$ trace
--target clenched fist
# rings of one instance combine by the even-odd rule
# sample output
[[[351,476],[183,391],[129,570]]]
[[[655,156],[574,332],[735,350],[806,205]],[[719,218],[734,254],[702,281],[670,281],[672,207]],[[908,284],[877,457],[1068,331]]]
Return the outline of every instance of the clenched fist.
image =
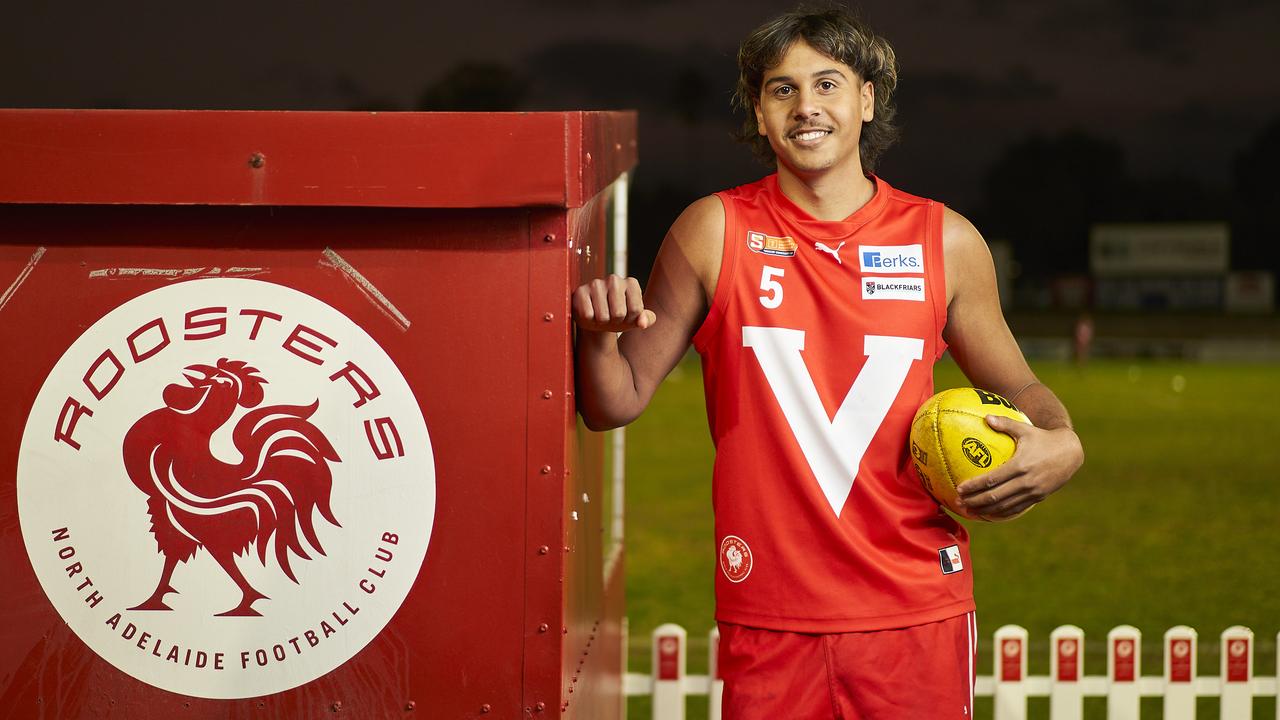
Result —
[[[653,311],[644,308],[641,290],[637,280],[631,277],[624,278],[611,274],[604,279],[598,278],[580,286],[574,292],[572,298],[572,311],[574,320],[581,329],[597,332],[620,332],[651,327],[657,318]]]

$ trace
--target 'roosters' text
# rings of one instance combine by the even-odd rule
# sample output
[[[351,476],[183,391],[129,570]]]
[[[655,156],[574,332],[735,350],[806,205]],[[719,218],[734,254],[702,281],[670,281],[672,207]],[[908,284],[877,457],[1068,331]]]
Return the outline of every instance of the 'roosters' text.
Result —
[[[171,335],[170,327],[178,322],[157,317],[141,325],[121,340],[118,347],[106,347],[86,369],[80,381],[94,400],[82,400],[72,393],[67,396],[54,428],[53,440],[80,451],[81,445],[75,436],[78,423],[94,415],[92,402],[106,399],[130,368],[138,366],[161,353],[174,342],[200,342],[236,334],[255,343],[276,344],[303,362],[323,367],[331,383],[345,382],[353,394],[352,408],[360,409],[380,397],[381,392],[373,378],[352,359],[338,357],[340,343],[322,331],[300,323],[293,324],[292,330],[282,314],[264,309],[245,308],[237,310],[218,306],[192,309],[182,314],[181,335]],[[377,413],[368,408],[362,423],[370,450],[377,459],[386,460],[404,456],[404,448],[394,420],[390,416],[374,417]]]

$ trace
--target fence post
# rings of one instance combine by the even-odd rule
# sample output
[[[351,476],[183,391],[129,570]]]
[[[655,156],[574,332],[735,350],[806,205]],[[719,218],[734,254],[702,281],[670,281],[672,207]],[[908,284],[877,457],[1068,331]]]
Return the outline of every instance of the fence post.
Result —
[[[1141,676],[1141,632],[1135,627],[1128,625],[1114,627],[1108,634],[1108,720],[1138,720],[1140,711],[1140,699],[1138,681]]]
[[[1221,661],[1220,666],[1221,694],[1220,717],[1236,720],[1251,720],[1253,700],[1252,689],[1254,633],[1248,628],[1241,626],[1231,626],[1221,633]]]
[[[1075,625],[1063,625],[1051,632],[1050,683],[1050,715],[1053,720],[1081,720],[1083,713],[1083,696],[1080,681],[1084,674],[1084,631]]]
[[[652,663],[653,683],[652,700],[653,720],[685,720],[684,678],[686,673],[686,657],[687,631],[677,624],[667,623],[656,628],[652,634]]]
[[[1163,716],[1167,720],[1196,720],[1197,636],[1195,629],[1180,624],[1165,632],[1163,653],[1164,681]]]
[[[1026,629],[1016,625],[1005,625],[996,630],[994,636],[994,669],[995,681],[994,700],[995,720],[1025,720],[1027,712],[1026,692],[1024,683],[1027,672],[1027,656],[1026,651],[1028,634]]]
[[[722,708],[723,681],[719,671],[719,647],[720,635],[718,627],[713,627],[709,634],[709,671],[708,675],[709,713],[709,720],[721,720]]]

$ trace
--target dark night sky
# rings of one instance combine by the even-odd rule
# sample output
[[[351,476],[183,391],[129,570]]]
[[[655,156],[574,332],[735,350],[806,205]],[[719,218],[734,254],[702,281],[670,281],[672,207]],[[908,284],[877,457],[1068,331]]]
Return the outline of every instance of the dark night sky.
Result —
[[[229,0],[221,3],[86,3],[71,11],[69,4],[23,3],[7,7],[0,33],[0,107],[65,107],[343,109],[366,107],[416,109],[424,90],[463,62],[505,65],[523,88],[520,109],[637,108],[642,118],[638,192],[660,186],[689,199],[766,173],[726,134],[736,123],[727,107],[737,43],[750,28],[791,4],[750,0],[698,2],[563,0],[452,3]],[[1132,175],[1189,177],[1224,192],[1231,187],[1232,159],[1280,115],[1280,3],[1249,0],[1087,0],[1059,2],[905,0],[861,4],[865,17],[896,46],[902,69],[898,98],[905,139],[883,159],[880,173],[902,189],[942,199],[965,212],[981,202],[983,174],[1007,146],[1036,134],[1054,135],[1072,127],[1120,145]]]

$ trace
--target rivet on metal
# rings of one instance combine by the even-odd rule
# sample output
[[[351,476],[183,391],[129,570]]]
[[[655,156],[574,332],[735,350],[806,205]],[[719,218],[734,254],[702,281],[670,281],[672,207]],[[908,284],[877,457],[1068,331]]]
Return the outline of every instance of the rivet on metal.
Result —
[[[405,710],[408,711],[412,711],[416,709],[416,702],[411,700],[406,703]]]
[[[255,169],[263,167],[265,164],[265,157],[260,153],[253,153],[249,160],[249,165]]]
[[[547,233],[549,234],[544,235],[543,241],[549,243],[554,242],[557,237],[553,234]]]
[[[486,714],[491,712],[491,706],[487,703],[482,705],[480,710],[482,714]]]
[[[549,551],[549,546],[545,545],[539,546],[538,553],[540,555],[547,555]]]
[[[340,712],[342,708],[342,704],[341,701],[336,701],[332,704],[331,708],[333,712]]]
[[[551,390],[548,389],[543,391],[542,396],[545,399],[550,399],[554,396]]]
[[[543,316],[543,320],[547,322],[551,322],[554,318],[554,315],[551,313],[545,313]]]
[[[538,630],[539,633],[546,633],[549,628],[548,624],[544,623],[539,625]]]
[[[544,702],[539,701],[535,704],[534,708],[536,712],[543,712],[546,706]]]
[[[545,465],[540,468],[540,473],[545,475],[546,474],[550,474],[551,470],[551,466]]]

